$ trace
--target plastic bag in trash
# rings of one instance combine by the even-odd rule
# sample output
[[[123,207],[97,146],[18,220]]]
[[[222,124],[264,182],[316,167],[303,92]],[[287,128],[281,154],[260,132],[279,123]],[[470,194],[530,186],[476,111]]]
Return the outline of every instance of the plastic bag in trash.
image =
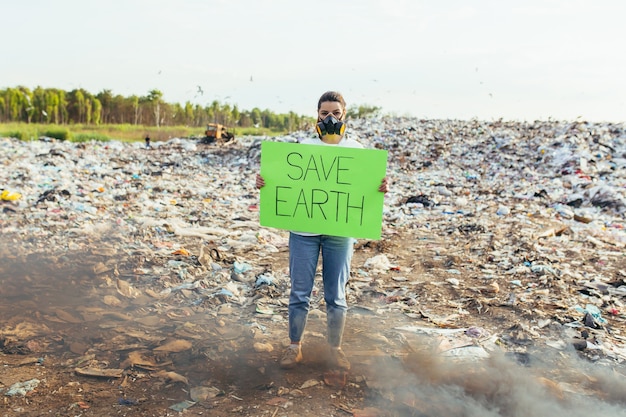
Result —
[[[17,192],[13,192],[8,190],[3,189],[0,193],[0,200],[5,201],[14,201],[19,200],[22,196],[21,194]]]
[[[39,384],[40,380],[36,379],[32,379],[27,381],[22,382],[18,382],[12,385],[7,391],[4,395],[11,396],[18,395],[25,396],[29,392],[34,390]]]
[[[255,284],[255,288],[257,288],[263,285],[272,285],[274,281],[274,277],[270,275],[262,274],[257,277]]]

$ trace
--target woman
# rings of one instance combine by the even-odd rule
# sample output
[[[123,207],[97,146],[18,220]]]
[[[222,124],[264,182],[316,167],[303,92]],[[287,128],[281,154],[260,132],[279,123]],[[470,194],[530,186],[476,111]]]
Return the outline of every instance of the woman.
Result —
[[[302,361],[302,338],[305,329],[320,251],[322,255],[322,271],[324,295],[327,317],[327,336],[330,349],[332,365],[345,370],[350,369],[350,363],[341,347],[345,324],[347,307],[345,290],[350,274],[350,266],[355,239],[351,238],[291,231],[289,239],[289,266],[291,285],[289,304],[289,330],[290,344],[280,362],[282,368],[291,368]],[[305,139],[301,143],[306,144],[329,145],[359,148],[364,148],[358,141],[348,138],[345,134],[346,103],[341,94],[334,91],[328,91],[320,97],[317,108],[318,122],[316,126],[318,138]],[[381,192],[388,192],[387,178],[384,178],[378,189]],[[266,184],[259,173],[256,178],[256,185],[259,189]]]

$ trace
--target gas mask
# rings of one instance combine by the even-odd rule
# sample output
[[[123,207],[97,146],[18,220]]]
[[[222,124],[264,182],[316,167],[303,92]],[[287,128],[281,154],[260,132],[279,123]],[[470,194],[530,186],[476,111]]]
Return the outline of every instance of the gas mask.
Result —
[[[344,133],[346,126],[343,122],[339,120],[332,115],[328,115],[325,119],[317,123],[316,128],[318,134],[320,138],[325,137],[331,140],[338,140]]]

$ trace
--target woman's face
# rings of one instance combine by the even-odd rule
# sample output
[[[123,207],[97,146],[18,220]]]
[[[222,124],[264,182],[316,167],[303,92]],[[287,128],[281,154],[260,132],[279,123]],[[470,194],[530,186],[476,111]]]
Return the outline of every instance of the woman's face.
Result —
[[[328,115],[332,114],[335,118],[339,120],[343,120],[345,116],[345,113],[342,107],[341,103],[334,101],[326,101],[321,103],[320,108],[318,111],[318,121],[324,120]]]

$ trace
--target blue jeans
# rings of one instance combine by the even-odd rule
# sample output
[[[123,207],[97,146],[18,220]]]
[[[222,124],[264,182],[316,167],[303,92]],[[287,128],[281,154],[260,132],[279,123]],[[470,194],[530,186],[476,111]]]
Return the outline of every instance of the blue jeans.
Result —
[[[289,263],[291,286],[289,305],[289,334],[291,342],[300,342],[305,329],[320,251],[322,255],[322,271],[324,295],[327,317],[328,341],[331,346],[336,347],[341,346],[347,308],[345,289],[349,278],[354,242],[354,238],[323,235],[311,236],[306,236],[290,233],[289,244]]]

